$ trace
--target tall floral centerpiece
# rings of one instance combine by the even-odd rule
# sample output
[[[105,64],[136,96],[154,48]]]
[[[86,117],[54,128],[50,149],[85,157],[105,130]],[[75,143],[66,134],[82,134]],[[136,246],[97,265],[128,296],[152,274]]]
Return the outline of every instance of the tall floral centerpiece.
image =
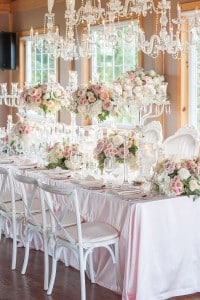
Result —
[[[22,92],[20,96],[20,105],[28,109],[34,110],[41,111],[46,115],[48,113],[53,113],[58,111],[64,108],[67,108],[68,105],[66,93],[64,89],[60,84],[56,83],[51,83],[49,84],[46,83],[42,84],[37,84],[33,86],[29,87],[24,87]]]
[[[109,115],[113,113],[114,105],[114,101],[112,97],[112,89],[106,85],[102,83],[98,83],[94,84],[90,83],[86,86],[79,86],[75,92],[73,93],[71,103],[71,110],[76,113],[78,113],[82,115],[86,118],[92,119],[93,118],[97,118],[101,121],[104,121]]]
[[[136,69],[125,72],[121,77],[117,78],[115,82],[121,85],[122,98],[129,100],[131,104],[135,104],[137,107],[144,106],[154,103],[162,102],[166,100],[167,96],[166,92],[167,84],[164,80],[164,76],[157,74],[154,70],[146,71],[140,68]]]
[[[95,149],[95,158],[97,159],[99,167],[99,168],[102,172],[104,167],[104,162],[106,158],[113,158],[119,163],[124,163],[125,156],[126,158],[127,156],[129,166],[133,168],[135,168],[135,167],[137,163],[136,155],[138,148],[136,139],[134,135],[135,134],[130,134],[127,138],[123,132],[114,132],[109,134],[105,137],[104,138],[99,140]]]
[[[163,194],[176,196],[181,195],[189,195],[200,196],[200,158],[195,159],[186,160],[188,159],[174,161],[170,159],[166,159],[162,161],[157,164],[155,170],[155,174],[153,178],[153,189]]]

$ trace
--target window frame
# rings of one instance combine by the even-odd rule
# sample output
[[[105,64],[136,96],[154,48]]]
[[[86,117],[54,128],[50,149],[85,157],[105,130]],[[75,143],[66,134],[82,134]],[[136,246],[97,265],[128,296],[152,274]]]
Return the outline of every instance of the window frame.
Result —
[[[122,20],[115,23],[117,23],[116,25],[117,27],[121,27],[124,25],[129,25],[131,21],[136,21],[136,19],[132,20],[128,19]],[[91,78],[92,79],[96,72],[94,71],[95,67],[93,67],[93,59],[91,58],[90,70]],[[137,54],[138,58],[138,63],[136,67],[141,67],[141,52],[139,49]],[[103,57],[104,63],[103,61],[103,66],[104,72],[103,70],[104,76],[104,78],[102,78],[102,81],[105,82],[105,70],[106,64],[105,59],[106,55],[104,55]],[[115,52],[112,56],[112,74],[115,70],[114,64],[115,58]],[[124,60],[124,50],[125,42],[123,42],[124,46],[123,47],[123,53],[122,58],[123,62],[122,65],[123,69],[125,67]],[[92,26],[91,31],[91,32],[100,26],[101,26],[102,28],[103,24],[100,24]],[[113,73],[113,80],[117,79],[116,78],[116,75],[115,77]],[[115,64],[115,66],[122,67],[120,66]],[[123,74],[125,71],[124,69]],[[97,65],[96,68],[97,70]],[[97,54],[97,51],[96,52]],[[131,70],[131,67],[130,68]]]
[[[26,48],[25,50],[26,44],[26,38],[30,35],[30,31],[21,31],[19,35],[19,86],[22,87],[23,87],[25,81],[26,73]],[[58,81],[59,83],[60,77],[59,59],[60,58],[56,59],[56,81]],[[43,29],[39,28],[41,29],[36,29],[39,35],[42,34],[43,34]]]
[[[91,58],[82,58],[80,64],[80,81],[83,85],[83,83],[88,83],[92,78],[92,62]],[[135,20],[138,19],[140,28],[143,28],[143,17],[141,16],[137,18],[130,18],[120,17],[116,22],[120,23],[121,22],[126,21],[130,21],[130,22]],[[138,54],[138,67],[141,67],[141,69],[144,65],[144,55],[142,51],[139,51]],[[86,34],[87,36],[87,28],[86,24],[82,24],[80,27],[80,35],[82,34]],[[91,27],[94,26],[102,25],[102,24],[100,21],[98,25],[91,25]]]
[[[194,102],[191,103],[189,98],[190,89],[189,91],[190,87],[189,81],[192,80],[191,75],[191,73],[189,69],[188,63],[191,58],[192,53],[181,53],[181,58],[178,62],[177,71],[177,109],[179,113],[177,119],[177,128],[181,127],[186,124],[191,123],[191,115],[192,107],[194,107]],[[181,4],[181,11],[183,12],[183,16],[187,19],[187,13],[189,13],[189,11],[196,11],[194,10],[200,8],[200,1],[194,1],[192,2],[188,2]],[[188,28],[187,24],[182,24],[182,29],[186,31],[187,31]],[[183,38],[183,42],[187,40],[187,35],[183,35],[182,40]],[[195,105],[195,109],[196,111],[196,107]]]

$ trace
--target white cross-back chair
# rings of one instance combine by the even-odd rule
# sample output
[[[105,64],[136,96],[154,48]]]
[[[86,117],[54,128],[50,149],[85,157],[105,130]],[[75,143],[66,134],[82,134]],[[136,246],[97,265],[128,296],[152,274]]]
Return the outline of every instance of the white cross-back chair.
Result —
[[[49,232],[51,232],[51,227],[50,214],[47,205],[42,201],[41,203],[38,191],[38,184],[37,179],[27,175],[22,175],[16,170],[12,171],[12,175],[14,183],[18,184],[20,188],[23,203],[24,211],[24,223],[25,229],[24,231],[25,249],[24,261],[21,273],[24,274],[26,273],[28,263],[30,248],[30,244],[33,238],[37,249],[37,241],[39,237],[42,237],[44,254],[44,290],[48,290],[49,278],[49,261],[48,259],[50,250],[48,241],[49,239]],[[70,226],[76,223],[74,213],[68,213],[68,219],[66,223],[65,221],[65,226]],[[45,211],[45,219],[42,217]]]
[[[23,207],[22,202],[20,198],[20,195],[15,192],[13,183],[12,178],[10,174],[10,170],[5,167],[0,166],[0,171],[0,239],[2,232],[6,234],[12,238],[12,262],[11,267],[13,270],[16,269],[17,249],[17,243],[19,238],[21,225],[22,223],[24,213],[23,212]],[[5,232],[6,228],[9,227],[9,232]]]
[[[191,159],[197,157],[199,153],[199,134],[197,129],[193,126],[185,125],[176,131],[174,135],[170,136],[164,140],[162,147],[165,155],[170,156],[176,156],[182,159]]]
[[[49,185],[45,183],[39,182],[41,201],[44,201],[48,207],[51,215],[51,230],[52,240],[51,245],[53,245],[52,269],[49,287],[47,293],[49,296],[52,292],[56,275],[57,261],[59,257],[61,249],[64,247],[71,250],[74,254],[78,263],[80,271],[81,293],[81,300],[86,300],[85,275],[87,257],[89,259],[89,269],[91,282],[95,283],[95,279],[93,267],[92,254],[95,248],[103,247],[108,250],[116,267],[117,280],[119,279],[118,258],[118,245],[119,235],[117,230],[110,225],[99,222],[85,222],[81,223],[81,219],[78,200],[77,191],[71,187],[60,187]],[[56,194],[57,198],[61,197],[65,204],[59,217],[56,215],[53,208],[53,198]],[[75,211],[76,217],[76,225],[67,227],[64,226],[67,211],[71,209]],[[44,212],[44,223],[45,221],[45,210]]]
[[[20,174],[17,170],[14,170],[10,173],[12,174],[13,182],[19,187],[21,194],[23,204],[24,216],[23,224],[24,228],[23,237],[25,245],[25,251],[24,260],[21,272],[22,274],[26,273],[29,257],[30,247],[30,243],[34,240],[36,248],[38,248],[37,241],[41,237],[43,241],[44,257],[44,289],[47,290],[48,288],[48,278],[49,270],[48,268],[49,264],[48,259],[48,255],[47,240],[48,236],[47,232],[43,230],[41,201],[38,195],[38,184],[36,179],[25,175]]]

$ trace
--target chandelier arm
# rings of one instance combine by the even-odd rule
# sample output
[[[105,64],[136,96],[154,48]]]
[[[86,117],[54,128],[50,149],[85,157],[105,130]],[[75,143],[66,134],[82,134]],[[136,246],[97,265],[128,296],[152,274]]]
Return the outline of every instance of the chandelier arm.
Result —
[[[54,0],[50,0],[46,1],[49,3],[47,3],[48,7],[48,13],[51,14],[52,12],[52,11],[54,4]]]

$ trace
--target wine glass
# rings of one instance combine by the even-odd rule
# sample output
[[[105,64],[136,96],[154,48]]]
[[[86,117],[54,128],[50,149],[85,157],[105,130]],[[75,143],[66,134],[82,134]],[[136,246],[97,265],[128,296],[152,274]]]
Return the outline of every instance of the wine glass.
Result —
[[[1,154],[3,151],[4,143],[4,139],[6,135],[6,131],[5,127],[0,127],[0,150]]]
[[[112,173],[113,159],[111,157],[107,157],[106,159],[105,157],[104,164],[104,170],[107,174],[108,175],[107,178],[108,180],[106,181],[109,181],[110,174]]]
[[[82,160],[82,156],[80,152],[78,151],[72,151],[70,157],[70,163],[72,164],[73,170],[74,171],[79,169],[81,165]]]
[[[122,166],[115,158],[112,162],[112,175],[114,178],[116,182],[116,184],[118,183],[120,174],[122,170],[121,166]]]

